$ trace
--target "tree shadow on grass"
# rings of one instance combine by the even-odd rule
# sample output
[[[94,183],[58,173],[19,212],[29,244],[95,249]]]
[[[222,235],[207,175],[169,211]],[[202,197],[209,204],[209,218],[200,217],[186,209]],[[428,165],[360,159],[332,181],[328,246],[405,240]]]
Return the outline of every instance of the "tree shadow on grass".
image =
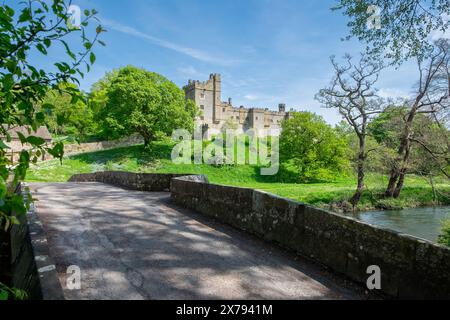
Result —
[[[144,148],[144,145],[139,145],[121,148],[100,151],[80,154],[67,157],[72,160],[77,160],[89,164],[99,164],[104,165],[110,162],[121,164],[131,160],[132,161],[136,161],[138,165],[142,165],[145,166],[154,163],[158,160],[166,159],[170,159],[172,148],[173,146],[169,144],[159,143],[154,143],[148,148]]]

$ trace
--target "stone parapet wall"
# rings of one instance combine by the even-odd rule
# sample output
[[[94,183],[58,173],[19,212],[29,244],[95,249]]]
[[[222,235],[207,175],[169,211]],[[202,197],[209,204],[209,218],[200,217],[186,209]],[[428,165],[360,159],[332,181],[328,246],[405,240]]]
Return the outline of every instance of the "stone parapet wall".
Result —
[[[171,180],[177,177],[186,176],[186,174],[159,174],[137,173],[114,171],[108,171],[104,172],[99,172],[87,174],[83,174],[75,175],[70,178],[69,182],[98,182],[112,185],[124,188],[125,189],[132,190],[156,192],[166,192],[170,191]]]
[[[181,205],[253,234],[261,238],[275,243],[300,255],[311,258],[336,272],[365,285],[369,276],[367,267],[374,265],[381,267],[381,291],[389,296],[403,299],[414,298],[450,298],[450,249],[430,242],[364,223],[351,218],[329,212],[270,194],[250,189],[214,185],[183,178],[173,178],[171,192],[173,201]]]
[[[10,233],[11,237],[11,263],[12,287],[23,290],[27,293],[27,298],[31,300],[64,300],[64,294],[57,273],[55,264],[50,255],[46,236],[42,225],[35,210],[35,206],[31,204],[30,209],[26,215],[22,215],[16,216],[21,223],[13,226]],[[27,198],[27,192],[24,186],[20,186],[19,191]]]

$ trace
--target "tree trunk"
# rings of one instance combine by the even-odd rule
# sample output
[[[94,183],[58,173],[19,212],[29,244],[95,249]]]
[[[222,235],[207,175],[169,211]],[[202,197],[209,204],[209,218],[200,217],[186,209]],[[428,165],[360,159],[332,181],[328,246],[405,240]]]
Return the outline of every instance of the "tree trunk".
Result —
[[[410,155],[411,147],[410,141],[408,140],[406,148],[405,155],[403,159],[402,166],[400,173],[398,177],[398,181],[393,195],[394,198],[398,198],[400,195],[403,188],[404,184],[405,177],[408,169],[408,163]]]
[[[398,199],[400,195],[404,185],[404,183],[406,172],[402,171],[399,176],[399,178],[396,187],[394,191],[393,198]]]
[[[403,188],[404,182],[405,177],[407,169],[407,164],[409,160],[410,152],[410,139],[414,120],[417,110],[417,106],[420,101],[423,97],[419,97],[416,101],[415,105],[410,111],[407,119],[405,124],[398,152],[399,159],[399,163],[394,164],[391,170],[388,186],[385,193],[386,197],[391,197],[398,198]]]
[[[365,172],[364,168],[366,156],[365,151],[365,139],[364,135],[359,137],[360,143],[360,148],[358,156],[358,160],[357,171],[358,177],[357,188],[353,197],[349,200],[352,205],[354,209],[355,209],[360,201],[362,194],[364,190],[364,184]]]
[[[398,169],[394,167],[391,170],[388,186],[386,191],[385,194],[386,197],[393,197],[395,190],[396,184],[399,176],[398,171]]]
[[[141,133],[142,136],[144,140],[144,148],[148,148],[153,140],[153,139],[152,135],[151,135],[147,133]]]
[[[358,183],[357,188],[354,195],[353,196],[350,200],[350,202],[355,210],[360,201],[362,194],[364,190],[364,179],[365,175],[364,173],[364,169],[362,168],[358,165]]]

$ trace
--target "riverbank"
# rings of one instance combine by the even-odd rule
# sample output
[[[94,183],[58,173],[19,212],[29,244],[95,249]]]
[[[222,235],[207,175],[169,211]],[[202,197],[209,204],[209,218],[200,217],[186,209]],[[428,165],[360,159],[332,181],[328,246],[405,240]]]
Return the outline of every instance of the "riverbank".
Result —
[[[329,209],[343,200],[350,198],[355,189],[355,177],[340,176],[329,182],[306,184],[283,183],[277,182],[273,177],[260,175],[258,167],[246,165],[217,167],[206,165],[176,165],[170,159],[172,145],[167,143],[155,143],[150,150],[144,150],[142,146],[137,146],[87,153],[66,157],[61,165],[57,159],[32,165],[27,175],[27,181],[34,182],[65,182],[74,174],[111,170],[118,170],[134,172],[179,173],[205,174],[212,183],[225,185],[246,187],[261,190],[320,207]],[[387,177],[377,173],[368,173],[366,181],[367,189],[362,198],[358,209],[362,211],[392,208],[396,209],[432,206],[436,204],[450,205],[450,185],[446,179],[436,179],[436,186],[438,193],[436,201],[433,196],[432,189],[423,177],[408,176],[405,183],[405,187],[399,199],[383,199],[382,195],[387,182]]]

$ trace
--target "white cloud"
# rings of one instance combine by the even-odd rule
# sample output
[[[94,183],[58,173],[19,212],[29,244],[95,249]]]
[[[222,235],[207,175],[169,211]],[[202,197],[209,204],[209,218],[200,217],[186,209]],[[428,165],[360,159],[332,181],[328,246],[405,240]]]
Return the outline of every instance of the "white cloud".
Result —
[[[260,98],[259,96],[252,94],[248,94],[243,97],[247,100],[253,101],[261,99]]]
[[[383,98],[394,98],[392,99],[399,98],[407,98],[411,96],[412,95],[408,92],[400,89],[390,88],[383,88],[378,91],[378,95]]]
[[[172,42],[147,34],[136,29],[130,26],[124,25],[112,20],[107,19],[103,17],[101,19],[102,23],[113,30],[129,35],[146,40],[152,43],[161,47],[166,48],[191,57],[197,60],[210,63],[227,66],[235,64],[238,61],[216,56],[203,51],[188,47],[182,46]]]
[[[206,77],[203,73],[199,72],[195,67],[191,66],[187,66],[183,67],[180,67],[177,69],[178,71],[183,77],[190,78],[202,79]]]

